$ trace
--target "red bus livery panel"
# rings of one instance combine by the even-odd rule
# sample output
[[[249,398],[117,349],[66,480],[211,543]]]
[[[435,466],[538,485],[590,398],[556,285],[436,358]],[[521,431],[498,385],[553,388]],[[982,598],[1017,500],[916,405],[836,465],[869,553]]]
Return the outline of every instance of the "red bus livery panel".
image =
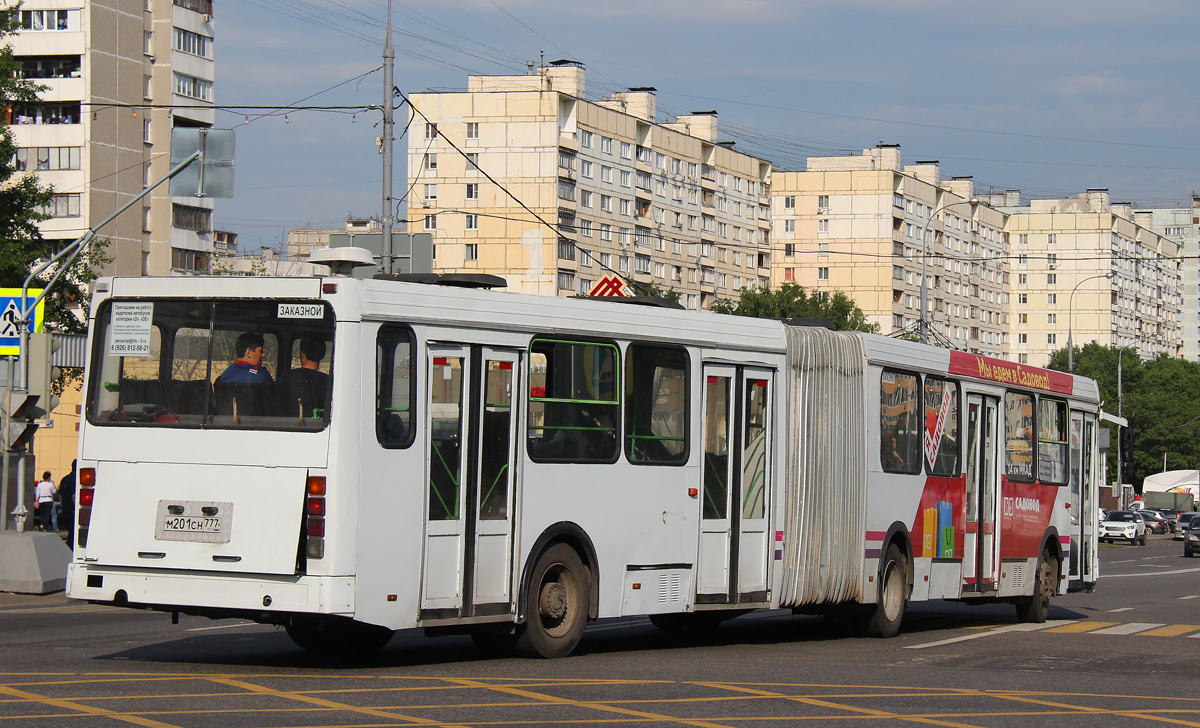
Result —
[[[1073,377],[1068,374],[1014,363],[959,351],[950,351],[949,373],[1035,389],[1060,393],[1069,395],[1073,393]]]

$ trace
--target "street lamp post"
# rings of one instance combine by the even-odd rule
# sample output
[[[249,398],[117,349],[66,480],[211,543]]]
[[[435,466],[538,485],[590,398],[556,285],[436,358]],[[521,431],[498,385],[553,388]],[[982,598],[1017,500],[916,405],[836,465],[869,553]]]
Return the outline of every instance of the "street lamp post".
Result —
[[[969,199],[934,207],[926,221],[922,234],[922,273],[920,293],[920,309],[918,325],[918,336],[921,343],[929,344],[930,322],[928,318],[928,288],[927,277],[929,250],[929,239],[933,223],[937,213],[958,205],[969,204],[974,209],[981,201],[973,196]]]
[[[1112,279],[1114,275],[1111,271],[1107,273],[1098,274],[1087,277],[1077,282],[1072,291],[1069,299],[1068,320],[1068,339],[1067,343],[1068,353],[1068,372],[1073,374],[1074,370],[1073,341],[1073,300],[1075,293],[1079,286],[1088,281],[1101,278]]]

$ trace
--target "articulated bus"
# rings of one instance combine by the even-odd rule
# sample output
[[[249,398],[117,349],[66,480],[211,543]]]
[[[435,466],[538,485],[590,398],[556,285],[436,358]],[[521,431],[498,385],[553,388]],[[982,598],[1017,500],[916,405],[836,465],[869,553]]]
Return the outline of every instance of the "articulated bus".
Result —
[[[329,276],[309,278],[111,278],[98,281],[93,303],[79,451],[80,496],[67,596],[99,603],[281,625],[303,649],[377,650],[399,629],[471,635],[479,645],[550,658],[571,654],[590,620],[641,614],[662,628],[708,627],[752,610],[783,609],[826,617],[831,627],[890,637],[898,632],[907,602],[937,599],[1012,603],[1021,620],[1043,621],[1053,596],[1093,587],[1097,578],[1098,388],[1090,379],[893,338],[602,299],[557,299],[479,288],[450,276],[418,282]],[[261,337],[261,360],[238,364],[258,379],[226,375],[248,333]]]

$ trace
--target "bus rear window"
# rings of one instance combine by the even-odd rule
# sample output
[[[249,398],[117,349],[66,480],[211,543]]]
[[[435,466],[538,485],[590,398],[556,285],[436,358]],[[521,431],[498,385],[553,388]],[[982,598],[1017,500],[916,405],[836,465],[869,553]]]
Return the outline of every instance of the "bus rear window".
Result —
[[[96,314],[97,331],[91,356],[87,410],[88,422],[99,425],[161,427],[320,430],[328,424],[331,393],[334,322],[332,310],[325,302],[156,300],[107,301]]]

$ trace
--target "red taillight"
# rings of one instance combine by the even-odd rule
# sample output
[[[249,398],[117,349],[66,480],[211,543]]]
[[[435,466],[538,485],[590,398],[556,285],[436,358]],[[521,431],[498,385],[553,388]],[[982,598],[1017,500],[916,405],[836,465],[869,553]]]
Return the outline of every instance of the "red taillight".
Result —
[[[306,538],[305,552],[309,559],[323,559],[324,553],[325,520],[326,510],[326,476],[314,475],[308,475],[306,482],[305,490],[306,494],[305,502],[303,534]]]
[[[95,468],[90,467],[80,468],[78,474],[78,482],[81,487],[94,487],[96,483],[96,475]]]
[[[82,509],[78,511],[78,525],[80,529],[87,528],[90,524],[90,515],[91,511],[88,507],[87,509]]]
[[[94,489],[89,487],[87,488],[81,488],[78,493],[79,507],[89,507],[93,505],[94,495]]]

